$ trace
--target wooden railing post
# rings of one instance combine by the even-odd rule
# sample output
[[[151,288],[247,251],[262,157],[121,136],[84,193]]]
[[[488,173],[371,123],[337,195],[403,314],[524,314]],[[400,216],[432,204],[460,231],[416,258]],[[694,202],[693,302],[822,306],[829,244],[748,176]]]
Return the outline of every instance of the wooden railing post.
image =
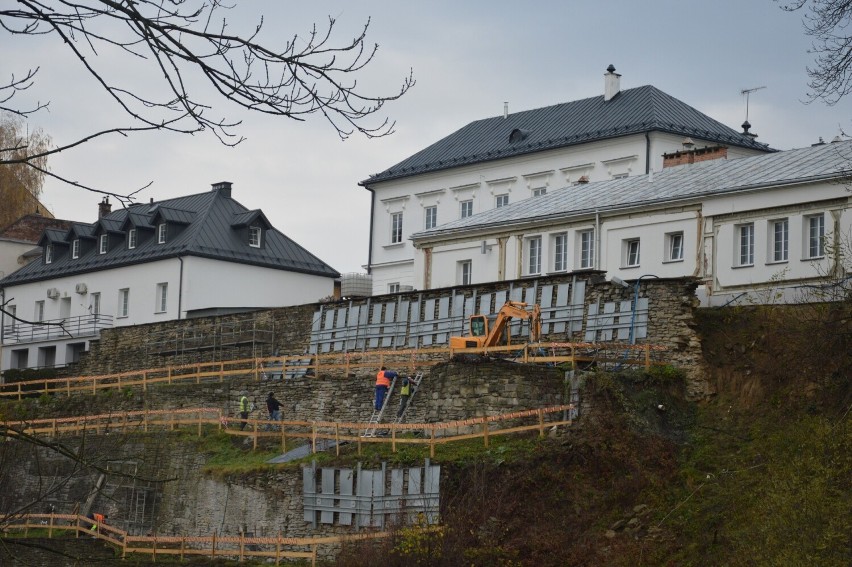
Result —
[[[540,410],[537,410],[539,421],[539,435],[542,439],[544,436],[544,414],[543,410],[539,409]]]
[[[317,433],[317,429],[315,421],[312,421],[312,433],[311,437],[312,453],[316,453],[317,452],[316,447]]]
[[[651,362],[650,358],[651,346],[650,344],[646,344],[644,345],[645,355],[645,367],[646,371],[650,369]]]
[[[435,425],[431,423],[431,429],[430,452],[430,458],[434,458],[435,454]]]
[[[483,422],[483,431],[484,447],[487,448],[489,447],[489,427],[487,419],[486,418]]]
[[[258,424],[256,420],[254,420],[253,427],[253,450],[257,450],[258,434]]]
[[[336,446],[335,444],[336,451],[336,455],[339,456],[340,452],[339,428],[339,424],[335,423],[335,436]]]
[[[391,423],[391,434],[392,452],[395,453],[396,451],[396,425],[395,423]]]

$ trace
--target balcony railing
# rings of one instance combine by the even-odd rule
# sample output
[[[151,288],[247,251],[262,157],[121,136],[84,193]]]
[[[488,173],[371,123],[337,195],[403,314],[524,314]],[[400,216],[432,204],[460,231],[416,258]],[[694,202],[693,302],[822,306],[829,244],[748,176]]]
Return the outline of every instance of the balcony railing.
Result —
[[[100,331],[105,328],[112,328],[114,318],[110,315],[96,314],[71,317],[64,319],[47,320],[40,323],[23,323],[16,321],[12,324],[3,326],[2,344],[16,344],[55,340],[66,338],[91,337],[98,336]]]

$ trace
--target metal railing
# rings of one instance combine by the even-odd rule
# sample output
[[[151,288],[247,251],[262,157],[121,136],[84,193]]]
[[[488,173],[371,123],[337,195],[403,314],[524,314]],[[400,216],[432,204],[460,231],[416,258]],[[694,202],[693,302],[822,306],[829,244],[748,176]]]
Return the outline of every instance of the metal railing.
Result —
[[[12,324],[3,326],[3,344],[18,344],[70,338],[99,336],[100,330],[113,327],[113,319],[112,315],[94,314],[57,319],[47,320],[37,323],[23,323],[16,321]]]

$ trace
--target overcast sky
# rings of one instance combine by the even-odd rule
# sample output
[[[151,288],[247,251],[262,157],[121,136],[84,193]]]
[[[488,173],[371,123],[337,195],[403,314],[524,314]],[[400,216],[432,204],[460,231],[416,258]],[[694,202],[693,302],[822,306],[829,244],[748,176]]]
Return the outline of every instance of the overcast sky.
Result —
[[[612,63],[621,75],[622,89],[651,84],[738,131],[747,114],[743,89],[767,87],[751,94],[748,118],[761,141],[779,149],[803,147],[850,129],[850,99],[830,108],[822,103],[805,104],[810,41],[803,33],[800,13],[785,13],[771,0],[550,1],[546,2],[454,1],[411,2],[395,1],[298,2],[243,0],[228,14],[232,32],[250,31],[263,13],[267,44],[308,31],[312,22],[323,24],[330,14],[339,21],[336,36],[341,44],[371,17],[368,39],[380,45],[378,55],[361,78],[370,92],[390,94],[398,90],[410,67],[418,83],[405,97],[385,107],[387,115],[396,122],[396,134],[382,139],[351,138],[343,142],[320,115],[303,122],[242,114],[225,105],[215,110],[244,122],[238,132],[248,139],[234,149],[222,146],[212,135],[141,134],[129,139],[115,136],[51,158],[51,169],[58,174],[118,193],[127,193],[153,181],[138,197],[140,201],[157,200],[207,191],[215,181],[232,181],[234,198],[250,209],[261,208],[273,225],[339,271],[359,272],[366,261],[369,225],[369,193],[357,184],[474,120],[502,114],[505,100],[511,113],[603,94],[605,68]],[[56,36],[14,37],[0,31],[3,79],[39,65],[39,79],[27,96],[50,101],[50,110],[30,119],[58,143],[67,143],[97,128],[130,124],[96,88]],[[96,221],[99,196],[48,179],[42,199],[57,217],[86,222]],[[140,92],[156,83],[112,54],[100,53],[97,63]]]

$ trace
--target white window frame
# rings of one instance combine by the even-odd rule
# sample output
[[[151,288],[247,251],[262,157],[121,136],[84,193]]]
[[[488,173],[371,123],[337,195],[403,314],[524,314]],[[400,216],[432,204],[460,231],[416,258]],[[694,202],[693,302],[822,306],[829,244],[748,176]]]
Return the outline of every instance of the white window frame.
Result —
[[[815,215],[809,215],[805,217],[805,228],[806,232],[805,237],[805,259],[808,260],[823,258],[825,255],[825,216],[823,212]]]
[[[158,244],[162,244],[166,243],[167,237],[167,223],[160,223],[158,226]]]
[[[108,234],[104,233],[99,235],[98,242],[99,250],[99,254],[103,254],[107,253],[108,249]]]
[[[49,244],[45,246],[44,259],[44,263],[47,264],[51,264],[53,260],[53,245]]]
[[[495,208],[501,208],[509,204],[509,196],[508,192],[503,194],[495,195]]]
[[[459,202],[460,208],[460,218],[462,219],[467,218],[473,215],[473,199],[465,200]]]
[[[770,249],[769,253],[770,263],[781,263],[789,261],[789,218],[770,220],[769,225],[770,233],[767,238],[770,244]]]
[[[90,294],[90,311],[92,315],[96,316],[100,314],[101,310],[101,292],[94,292]]]
[[[472,285],[472,260],[464,260],[457,263],[457,277],[458,285]]]
[[[553,267],[554,271],[559,272],[568,271],[569,267],[568,260],[568,238],[567,233],[560,233],[553,236]]]
[[[432,205],[424,208],[424,228],[427,230],[437,227],[437,205]]]
[[[537,187],[532,189],[532,196],[535,197],[540,197],[546,195],[547,191],[547,187],[546,186],[544,187]]]
[[[45,305],[45,300],[39,300],[35,302],[34,311],[34,318],[36,322],[40,323],[44,321]]]
[[[536,275],[541,274],[542,264],[542,240],[541,236],[527,238],[525,249],[526,249],[526,265],[527,273],[524,275]]]
[[[123,288],[119,290],[118,302],[117,317],[122,318],[129,317],[129,288]]]
[[[577,239],[579,244],[578,263],[578,269],[590,269],[594,268],[595,256],[595,236],[594,229],[589,229],[585,230],[577,231]]]
[[[11,331],[15,333],[17,322],[15,318],[17,313],[17,309],[16,305],[7,305],[6,310],[10,317],[10,321],[9,326]]]
[[[735,249],[736,267],[748,267],[754,265],[754,223],[743,223],[735,226],[735,232],[736,236],[735,243],[736,247]]]
[[[127,243],[128,249],[135,249],[137,245],[137,228],[132,228],[128,230]]]
[[[626,173],[622,173],[614,174],[610,177],[614,180],[619,179],[623,179],[629,177],[629,173],[625,172]]]
[[[156,303],[155,313],[163,313],[167,312],[168,284],[167,282],[157,283],[157,290],[156,297],[157,305]]]
[[[631,238],[623,240],[623,268],[632,268],[639,267],[641,262],[641,243],[640,238]]]
[[[260,226],[250,226],[249,229],[249,243],[248,241],[250,247],[260,248],[262,241],[262,230]]]
[[[78,259],[80,255],[80,239],[73,239],[71,245],[71,253],[72,259]]]
[[[395,212],[391,213],[390,234],[390,244],[402,244],[403,224],[403,212]]]
[[[680,262],[684,261],[684,234],[681,230],[680,232],[667,233],[665,238],[666,246],[665,257],[667,262]]]
[[[389,294],[399,293],[400,291],[400,283],[398,282],[394,282],[387,285],[387,289]]]

